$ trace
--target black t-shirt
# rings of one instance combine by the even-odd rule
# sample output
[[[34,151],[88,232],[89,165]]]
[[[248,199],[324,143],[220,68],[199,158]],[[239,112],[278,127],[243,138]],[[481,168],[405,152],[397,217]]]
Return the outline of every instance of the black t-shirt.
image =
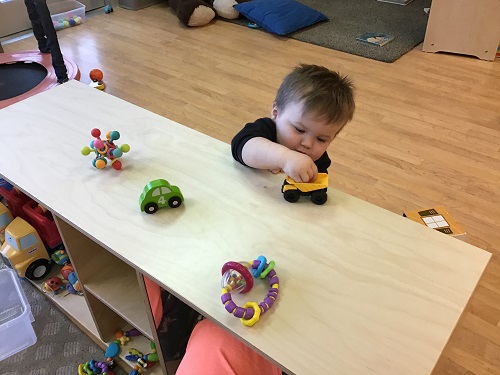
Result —
[[[234,137],[231,143],[231,150],[234,159],[244,165],[246,165],[242,159],[242,150],[247,141],[256,137],[262,137],[276,143],[277,142],[276,123],[270,118],[261,118],[252,123],[247,123],[243,129]],[[326,151],[320,158],[315,161],[319,173],[327,173],[327,169],[331,165],[331,161]]]

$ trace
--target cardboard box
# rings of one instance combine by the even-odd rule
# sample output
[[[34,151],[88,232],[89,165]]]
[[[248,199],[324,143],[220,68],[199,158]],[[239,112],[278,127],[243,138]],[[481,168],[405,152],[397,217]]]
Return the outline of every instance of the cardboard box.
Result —
[[[404,212],[403,216],[441,232],[459,239],[464,240],[466,233],[461,226],[451,215],[445,208],[444,206],[436,206],[438,207],[427,209],[422,209]]]

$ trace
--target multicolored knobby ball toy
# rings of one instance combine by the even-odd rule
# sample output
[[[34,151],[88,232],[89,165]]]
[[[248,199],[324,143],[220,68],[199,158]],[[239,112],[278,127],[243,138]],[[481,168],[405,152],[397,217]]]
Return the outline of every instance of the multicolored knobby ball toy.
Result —
[[[122,164],[120,160],[118,160],[122,155],[130,150],[130,146],[128,144],[124,144],[119,148],[114,142],[120,138],[120,133],[117,131],[108,131],[106,135],[106,140],[100,139],[101,131],[95,127],[91,132],[91,134],[95,139],[90,142],[90,147],[86,146],[81,149],[82,155],[87,156],[94,150],[96,156],[92,163],[97,169],[103,169],[107,165],[108,161],[115,170],[119,170],[122,168]]]
[[[278,296],[279,288],[279,280],[274,268],[275,262],[270,260],[269,264],[264,256],[259,256],[258,259],[250,263],[246,262],[228,262],[223,265],[222,270],[222,279],[221,283],[222,289],[222,293],[221,300],[228,312],[239,318],[243,325],[248,326],[252,326],[261,318],[259,317],[272,307]],[[252,277],[263,279],[267,277],[270,287],[269,291],[263,301],[258,304],[255,302],[247,302],[242,307],[238,307],[234,301],[232,301],[231,293],[246,293],[252,289],[254,282]]]

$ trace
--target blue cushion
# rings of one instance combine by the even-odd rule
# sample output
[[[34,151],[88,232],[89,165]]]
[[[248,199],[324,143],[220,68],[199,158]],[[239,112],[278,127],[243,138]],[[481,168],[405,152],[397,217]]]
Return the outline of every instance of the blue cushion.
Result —
[[[326,16],[320,12],[298,2],[294,0],[256,0],[234,5],[235,8],[248,19],[270,32],[279,35],[285,35],[319,22],[329,20]]]

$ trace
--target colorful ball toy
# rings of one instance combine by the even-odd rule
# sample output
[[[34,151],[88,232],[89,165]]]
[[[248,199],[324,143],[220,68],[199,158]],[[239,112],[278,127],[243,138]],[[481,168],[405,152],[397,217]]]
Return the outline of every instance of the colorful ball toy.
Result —
[[[95,168],[100,169],[104,169],[109,162],[115,170],[119,170],[122,168],[122,164],[119,158],[130,150],[130,146],[127,144],[123,144],[122,146],[118,147],[114,142],[120,138],[120,133],[117,131],[108,131],[106,135],[106,140],[100,139],[101,131],[95,127],[91,132],[91,134],[95,139],[90,142],[90,147],[84,146],[81,150],[81,154],[85,156],[89,155],[93,150],[96,156],[92,163]]]
[[[248,326],[252,326],[261,318],[259,317],[272,307],[278,296],[279,288],[279,280],[274,269],[274,261],[267,263],[265,256],[259,256],[258,259],[250,263],[246,262],[228,262],[223,265],[222,270],[222,279],[221,283],[222,289],[222,293],[221,300],[228,312],[239,318],[243,325]],[[247,302],[241,307],[237,306],[232,300],[231,293],[246,293],[252,289],[254,283],[252,277],[263,279],[267,277],[270,287],[268,294],[261,303],[251,302]]]
[[[90,79],[94,81],[102,81],[103,79],[103,74],[101,70],[97,69],[92,69],[89,74]]]
[[[71,26],[75,26],[80,24],[84,21],[83,20],[81,16],[74,15],[63,19],[63,18],[56,20],[58,21],[53,21],[53,25],[56,30],[58,30],[66,28]]]

